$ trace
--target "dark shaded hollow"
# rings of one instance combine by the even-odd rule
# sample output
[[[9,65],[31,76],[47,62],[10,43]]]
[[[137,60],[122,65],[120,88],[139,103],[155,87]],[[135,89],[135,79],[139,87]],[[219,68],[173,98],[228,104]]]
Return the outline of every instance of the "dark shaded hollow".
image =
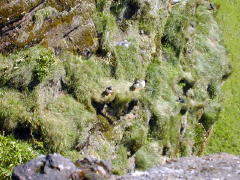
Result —
[[[226,80],[231,76],[232,72],[225,74],[222,76],[222,80],[225,81]]]
[[[201,124],[202,124],[203,128],[204,126],[205,131],[208,131],[212,124],[210,119],[204,114],[203,114],[199,120],[198,122]]]
[[[181,116],[182,115],[186,114],[187,110],[185,107],[182,107],[180,111]]]
[[[181,123],[180,131],[180,135],[183,135],[184,131],[184,129],[185,129],[183,125]]]
[[[181,47],[175,46],[177,45],[172,42],[167,34],[164,34],[161,39],[161,44],[165,46],[166,47],[171,47],[174,52],[177,58],[178,57],[179,57],[181,53]]]
[[[169,155],[169,152],[170,148],[166,146],[164,146],[162,152],[163,157],[164,156]]]
[[[100,47],[99,47],[96,52],[96,55],[99,57],[106,57],[107,55],[107,51],[103,49]]]
[[[214,98],[216,95],[216,88],[211,84],[209,84],[207,88],[207,90],[208,94],[211,99],[215,99]]]
[[[155,131],[156,130],[158,125],[157,126],[157,121],[155,117],[153,115],[150,119],[148,125],[149,123],[149,128],[151,132]]]
[[[195,83],[191,83],[185,79],[181,79],[178,83],[179,84],[183,84],[182,91],[183,89],[183,93],[186,97],[186,95],[189,89],[193,88],[194,84]]]
[[[130,113],[133,109],[138,103],[138,100],[133,100],[128,104],[127,113]]]
[[[29,127],[22,125],[17,125],[19,126],[15,129],[14,130],[14,136],[18,138],[19,139],[26,140],[31,138],[32,137],[31,134],[31,129]]]
[[[94,108],[95,109],[97,114],[101,114],[102,116],[102,111],[104,107],[105,103],[101,103],[94,100],[92,100],[91,103]]]
[[[133,18],[133,16],[137,14],[137,13],[140,8],[138,2],[133,0],[131,0],[127,3],[127,7],[124,13],[124,18],[128,20],[132,18]]]

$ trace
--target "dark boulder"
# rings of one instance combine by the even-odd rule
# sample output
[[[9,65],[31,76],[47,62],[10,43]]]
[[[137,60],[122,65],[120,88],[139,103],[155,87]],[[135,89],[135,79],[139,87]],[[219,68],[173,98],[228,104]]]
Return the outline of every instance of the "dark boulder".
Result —
[[[54,179],[63,180],[67,180],[73,172],[77,169],[73,163],[68,159],[65,158],[58,154],[49,154],[51,155],[44,156],[40,156],[39,158],[31,160],[25,164],[16,166],[14,169],[12,179],[15,180],[56,180]]]
[[[25,164],[16,166],[13,171],[12,179],[15,180],[81,180],[86,179],[90,180],[111,179],[115,179],[112,175],[111,170],[112,169],[111,164],[107,161],[100,160],[90,157],[82,159],[84,160],[79,160],[74,164],[68,159],[58,154],[52,154],[45,156],[41,156],[28,162]]]

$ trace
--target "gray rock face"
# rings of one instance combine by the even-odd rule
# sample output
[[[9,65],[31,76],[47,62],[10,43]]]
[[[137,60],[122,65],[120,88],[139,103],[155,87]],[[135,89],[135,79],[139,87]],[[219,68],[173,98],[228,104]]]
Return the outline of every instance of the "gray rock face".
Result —
[[[16,166],[13,171],[12,179],[15,180],[73,180],[90,179],[94,180],[95,179],[112,179],[111,172],[111,166],[110,162],[98,160],[94,158],[86,158],[83,160],[79,160],[74,164],[69,160],[58,154],[51,154],[46,156],[40,156],[39,158],[31,160],[25,164]]]
[[[120,180],[159,180],[157,179],[166,180],[171,180],[175,179],[182,180],[188,179],[199,180],[224,180],[222,179],[229,180],[236,180],[240,178],[240,157],[224,153],[217,154],[206,156],[201,158],[199,157],[195,157],[181,158],[176,161],[174,160],[170,161],[164,165],[153,168],[145,172],[136,172],[125,176],[118,179]]]
[[[40,158],[34,159],[23,165],[15,166],[13,174],[13,178],[11,179],[18,180],[28,180],[32,179],[37,180],[45,180],[43,179],[50,180],[56,179],[63,180],[68,179],[69,176],[77,169],[73,163],[68,159],[65,158],[60,155],[56,154],[49,154],[51,155],[43,156],[38,157]]]
[[[97,180],[101,179],[116,180],[176,180],[174,179],[183,180],[187,179],[200,180],[237,180],[240,176],[240,157],[224,153],[220,153],[202,157],[193,157],[181,158],[177,160],[172,160],[163,165],[152,168],[147,171],[143,172],[138,171],[121,177],[112,175],[112,166],[110,162],[100,160],[90,157],[78,161],[74,164],[69,160],[57,154],[52,154],[45,156],[41,156],[38,158],[30,161],[24,165],[20,165],[14,168],[12,179],[17,180],[80,180],[84,179]]]

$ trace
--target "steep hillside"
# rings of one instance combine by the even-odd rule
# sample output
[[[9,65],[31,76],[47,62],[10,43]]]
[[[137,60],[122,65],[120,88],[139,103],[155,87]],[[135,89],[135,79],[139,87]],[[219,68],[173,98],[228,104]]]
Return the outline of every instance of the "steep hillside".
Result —
[[[222,40],[218,26],[213,17],[214,12],[207,1],[201,0],[182,1],[173,6],[169,0],[104,0],[90,1],[86,0],[66,1],[22,1],[0,1],[0,36],[0,49],[1,53],[0,60],[0,130],[5,136],[10,135],[29,143],[38,151],[59,152],[73,159],[79,159],[83,156],[92,155],[98,158],[112,160],[115,174],[122,174],[135,168],[144,169],[163,162],[169,158],[191,155],[198,155],[202,154],[213,124],[217,121],[221,107],[219,103],[219,94],[221,86],[231,71],[224,47],[220,44]],[[146,86],[141,89],[137,79],[142,83],[146,82]],[[109,86],[113,88],[113,93],[104,90]],[[10,164],[4,164],[0,169],[4,169]]]
[[[239,122],[240,116],[240,106],[239,102],[240,98],[240,80],[239,82],[240,75],[239,71],[240,67],[240,60],[239,51],[240,47],[239,43],[240,39],[239,35],[240,31],[239,23],[240,21],[239,11],[240,5],[240,1],[234,0],[236,1],[220,1],[216,0],[215,2],[220,6],[218,12],[217,10],[216,18],[223,32],[224,43],[227,49],[228,55],[232,63],[233,72],[229,79],[224,85],[223,88],[222,97],[223,111],[220,112],[219,120],[214,127],[212,138],[210,139],[206,153],[227,152],[239,155],[240,153],[240,140],[239,136],[240,132],[240,126]]]

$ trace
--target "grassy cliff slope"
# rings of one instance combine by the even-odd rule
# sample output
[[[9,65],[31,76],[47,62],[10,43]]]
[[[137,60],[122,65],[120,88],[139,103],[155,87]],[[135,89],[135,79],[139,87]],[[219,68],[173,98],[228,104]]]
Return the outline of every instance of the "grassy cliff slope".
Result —
[[[218,26],[213,16],[214,11],[209,10],[209,3],[203,0],[182,1],[172,7],[169,0],[103,0],[91,1],[87,0],[73,1],[43,1],[39,4],[35,1],[38,5],[34,8],[29,4],[23,12],[18,12],[14,17],[1,13],[5,16],[0,22],[0,53],[0,134],[4,134],[3,140],[9,136],[22,141],[15,141],[20,144],[24,141],[38,150],[33,152],[33,156],[40,150],[51,152],[58,152],[75,160],[89,155],[112,161],[114,174],[123,174],[136,168],[142,170],[163,162],[167,159],[183,156],[202,154],[213,124],[217,121],[221,107],[219,103],[219,95],[221,87],[231,71]],[[146,87],[138,91],[132,91],[131,86],[135,80],[146,80]],[[13,12],[17,9],[21,9],[14,6],[9,7],[7,1],[0,2],[2,9],[10,8]],[[102,94],[107,86],[112,86],[114,93],[106,97]],[[0,163],[0,167],[10,169],[9,165]],[[22,6],[17,0],[16,5]]]

